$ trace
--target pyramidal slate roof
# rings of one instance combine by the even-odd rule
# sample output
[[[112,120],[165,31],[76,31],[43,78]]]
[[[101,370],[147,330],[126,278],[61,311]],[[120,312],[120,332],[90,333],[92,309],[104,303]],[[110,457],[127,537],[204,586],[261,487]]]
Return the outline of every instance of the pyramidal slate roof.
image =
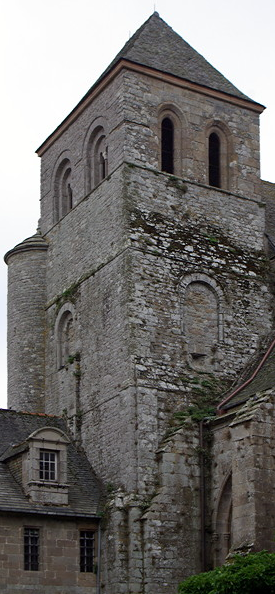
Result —
[[[70,113],[36,151],[40,157],[52,141],[60,134],[63,127],[73,120],[79,109],[84,108],[92,93],[110,72],[122,61],[149,68],[167,75],[171,75],[210,90],[220,92],[232,97],[246,101],[262,110],[263,106],[251,99],[240,91],[217,70],[200,54],[195,50],[160,17],[158,12],[154,12],[142,26],[138,29],[80,101]]]
[[[129,40],[101,76],[99,81],[109,72],[120,59],[125,59],[135,63],[149,67],[187,80],[191,82],[211,88],[231,95],[252,101],[240,91],[218,71],[200,54],[195,50],[162,19],[160,17],[158,12],[154,12],[149,18],[136,32]]]
[[[68,468],[69,500],[67,506],[51,505],[44,505],[30,501],[23,491],[22,485],[17,482],[9,470],[6,460],[10,456],[18,454],[26,448],[26,441],[30,434],[39,429],[46,427],[54,427],[61,430],[69,437],[67,426],[62,418],[50,415],[19,412],[0,408],[0,512],[35,513],[48,515],[93,518],[97,517],[101,506],[101,486],[90,465],[83,451],[76,448],[72,440],[68,445],[68,456],[67,460]]]

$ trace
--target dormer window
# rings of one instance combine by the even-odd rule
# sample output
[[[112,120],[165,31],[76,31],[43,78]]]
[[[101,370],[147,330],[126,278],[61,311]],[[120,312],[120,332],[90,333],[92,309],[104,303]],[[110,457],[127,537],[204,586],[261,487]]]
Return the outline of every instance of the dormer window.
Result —
[[[67,463],[67,449],[69,440],[65,434],[60,430],[54,427],[43,427],[30,435],[27,441],[29,445],[23,456],[23,462],[22,466],[23,476],[23,485],[25,492],[33,502],[55,505],[64,505],[68,504]]]
[[[39,476],[40,480],[47,481],[57,481],[57,452],[44,450],[40,449]]]

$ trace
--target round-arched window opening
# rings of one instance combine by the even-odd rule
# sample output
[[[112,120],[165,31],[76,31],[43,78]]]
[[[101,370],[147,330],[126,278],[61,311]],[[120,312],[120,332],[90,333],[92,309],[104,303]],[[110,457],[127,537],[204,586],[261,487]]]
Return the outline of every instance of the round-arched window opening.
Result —
[[[220,139],[218,135],[213,131],[209,136],[208,156],[209,164],[209,185],[214,187],[221,188],[221,171],[220,158],[221,154],[220,145]]]
[[[65,311],[62,315],[58,323],[57,336],[57,365],[58,369],[63,368],[68,363],[69,357],[73,354],[74,350],[74,330],[73,317],[71,311]]]
[[[162,171],[169,173],[174,173],[174,126],[172,121],[169,117],[165,117],[162,121],[161,128],[161,167]]]

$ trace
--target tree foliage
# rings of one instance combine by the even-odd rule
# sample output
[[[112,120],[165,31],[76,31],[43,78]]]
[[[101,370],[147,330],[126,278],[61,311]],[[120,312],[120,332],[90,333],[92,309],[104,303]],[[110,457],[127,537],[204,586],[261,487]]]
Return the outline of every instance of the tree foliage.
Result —
[[[264,551],[257,553],[251,553],[245,556],[235,555],[233,562],[225,565],[207,573],[203,573],[190,577],[180,584],[178,590],[179,594],[275,594],[275,554]]]

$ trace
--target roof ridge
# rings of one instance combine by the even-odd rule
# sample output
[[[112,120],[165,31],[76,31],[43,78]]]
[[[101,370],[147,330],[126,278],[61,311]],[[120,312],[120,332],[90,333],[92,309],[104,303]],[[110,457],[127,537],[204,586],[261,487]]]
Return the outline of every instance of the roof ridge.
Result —
[[[118,56],[123,52],[126,47],[127,47],[127,49],[131,48],[139,37],[142,32],[152,18],[156,16],[161,20],[164,22],[159,15],[158,11],[154,11],[150,16],[135,32],[124,45],[118,53],[114,59],[115,61],[117,57]]]

